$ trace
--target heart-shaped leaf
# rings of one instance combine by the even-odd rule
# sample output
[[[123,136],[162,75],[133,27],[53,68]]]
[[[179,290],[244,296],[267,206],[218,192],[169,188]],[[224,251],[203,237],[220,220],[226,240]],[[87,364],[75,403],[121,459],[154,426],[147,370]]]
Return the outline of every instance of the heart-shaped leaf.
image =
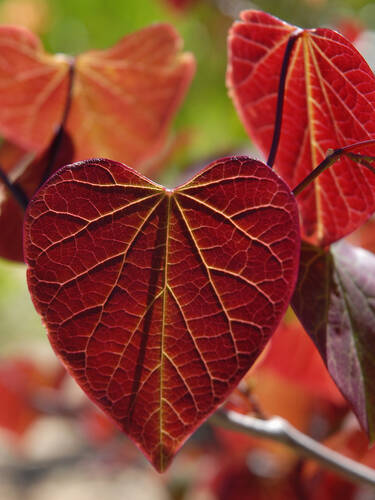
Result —
[[[53,348],[86,393],[129,434],[158,470],[164,470],[185,440],[224,400],[250,367],[275,329],[287,306],[294,287],[299,258],[300,242],[296,202],[288,187],[272,170],[260,162],[246,158],[227,158],[213,163],[186,184],[171,191],[150,181],[125,165],[106,160],[93,160],[62,168],[40,189],[28,207],[25,223],[25,256],[28,267],[28,283],[33,300],[47,327]]]
[[[77,56],[74,63],[74,70],[71,105],[66,125],[67,132],[71,135],[75,148],[75,159],[85,159],[91,157],[106,156],[126,162],[145,170],[163,149],[169,125],[189,86],[194,70],[194,60],[190,54],[181,54],[181,39],[172,27],[166,24],[156,24],[125,37],[109,50],[93,51]],[[0,32],[0,131],[5,137],[26,149],[40,152],[48,146],[58,125],[61,121],[68,97],[70,67],[73,59],[63,55],[50,55],[45,53],[38,39],[24,28],[1,26]]]
[[[362,426],[373,440],[375,433],[375,391],[374,382],[375,372],[373,360],[375,355],[375,301],[375,284],[373,279],[375,272],[375,257],[372,253],[344,242],[332,245],[329,252],[305,243],[302,246],[299,279],[292,301],[293,307],[301,322],[317,347],[331,375],[345,397],[350,403]]]
[[[334,31],[328,29],[302,30],[294,46],[287,73],[281,134],[275,167],[292,189],[324,159],[329,148],[334,149],[365,140],[375,138],[375,78],[367,63],[350,42]],[[229,37],[229,64],[227,82],[237,110],[250,136],[267,156],[269,152],[273,135],[279,80],[285,49],[290,36],[297,28],[263,12],[246,11],[241,14],[242,21],[234,24]],[[367,219],[375,209],[375,176],[347,158],[342,158],[337,164],[322,174],[298,198],[305,236],[319,244],[328,244],[351,232]]]

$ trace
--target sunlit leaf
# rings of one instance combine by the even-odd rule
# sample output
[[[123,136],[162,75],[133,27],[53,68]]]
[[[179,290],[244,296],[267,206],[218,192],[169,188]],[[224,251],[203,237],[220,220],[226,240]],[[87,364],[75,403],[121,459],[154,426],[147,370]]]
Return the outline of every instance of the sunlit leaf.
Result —
[[[157,160],[157,154],[162,151],[170,122],[182,100],[190,83],[194,70],[194,60],[191,54],[179,53],[183,42],[171,26],[161,24],[152,26],[125,37],[110,50],[88,52],[77,57],[73,104],[67,126],[74,140],[77,160],[100,156],[127,163],[144,171],[148,169],[147,159],[151,162]]]
[[[306,175],[324,159],[329,148],[335,149],[360,141],[375,138],[375,78],[367,63],[350,42],[332,30],[319,28],[315,30],[302,30],[292,51],[286,83],[281,137],[275,165],[277,170],[291,188],[295,187]],[[297,28],[265,13],[245,10],[242,14],[242,21],[234,24],[229,37],[229,64],[227,82],[237,110],[250,136],[259,146],[265,155],[269,154],[273,133],[280,72],[287,40]],[[333,242],[357,228],[375,209],[375,176],[347,158],[343,158],[334,166],[320,176],[298,198],[305,236],[310,238],[313,242],[324,245]]]
[[[76,160],[104,156],[123,161],[143,170],[147,170],[163,151],[170,123],[187,90],[194,72],[194,61],[192,55],[180,52],[182,41],[173,28],[166,24],[156,24],[125,37],[110,49],[102,51],[91,51],[78,56],[75,61],[71,107],[67,121],[66,128],[74,143]],[[40,152],[47,147],[62,119],[68,96],[70,66],[74,61],[67,56],[46,54],[37,38],[23,28],[2,26],[0,32],[0,131],[5,137],[26,149]]]
[[[152,182],[124,165],[107,160],[86,161],[61,169],[44,185],[29,205],[25,225],[25,247],[29,287],[36,307],[45,322],[53,348],[87,394],[128,433],[160,471],[164,470],[185,440],[224,400],[256,359],[284,313],[293,290],[299,259],[299,234],[297,209],[294,197],[283,181],[270,169],[260,162],[243,157],[215,161],[186,184],[174,190],[168,190]]]
[[[375,329],[375,285],[373,277],[375,272],[375,257],[372,253],[344,242],[340,242],[327,251],[306,244],[302,245],[302,251],[298,283],[292,301],[295,312],[317,347],[331,375],[345,397],[350,403],[362,426],[373,440],[375,429],[375,397],[374,382],[375,372],[374,365],[375,347],[374,343]]]
[[[62,55],[53,56],[45,53],[38,38],[25,28],[14,26],[0,26],[0,133],[12,142],[27,150],[41,151],[47,147],[62,116],[68,88],[69,59]]]

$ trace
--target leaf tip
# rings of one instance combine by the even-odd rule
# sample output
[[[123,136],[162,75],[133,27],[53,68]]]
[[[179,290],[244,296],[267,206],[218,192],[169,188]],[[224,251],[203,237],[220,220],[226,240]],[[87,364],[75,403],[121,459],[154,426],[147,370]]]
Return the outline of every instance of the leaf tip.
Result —
[[[175,455],[164,445],[160,444],[155,451],[152,457],[151,462],[154,467],[158,473],[163,473],[167,471],[171,464]]]

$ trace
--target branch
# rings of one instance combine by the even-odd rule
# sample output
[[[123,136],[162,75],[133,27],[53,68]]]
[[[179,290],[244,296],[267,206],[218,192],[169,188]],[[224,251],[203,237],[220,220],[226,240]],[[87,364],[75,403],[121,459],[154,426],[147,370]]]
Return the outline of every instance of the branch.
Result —
[[[342,475],[347,477],[356,482],[365,483],[375,487],[375,470],[348,458],[338,453],[319,443],[296,429],[281,417],[273,417],[267,420],[263,420],[250,416],[241,414],[234,411],[220,409],[210,418],[213,424],[230,430],[268,439],[282,443],[294,449],[307,458],[313,459]]]

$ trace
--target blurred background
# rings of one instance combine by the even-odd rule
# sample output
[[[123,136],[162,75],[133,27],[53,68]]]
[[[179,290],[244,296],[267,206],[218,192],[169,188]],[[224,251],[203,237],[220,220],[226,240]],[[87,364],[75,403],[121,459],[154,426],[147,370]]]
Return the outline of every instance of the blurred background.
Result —
[[[59,500],[134,499],[217,500],[329,498],[360,499],[373,498],[366,489],[357,487],[302,460],[281,446],[218,430],[206,424],[189,440],[165,475],[158,475],[129,440],[118,432],[106,418],[96,410],[65,373],[52,352],[39,318],[34,310],[26,287],[25,266],[0,259],[0,500]],[[241,10],[254,8],[263,10],[302,27],[328,26],[338,30],[353,41],[371,65],[375,65],[375,3],[358,0],[146,0],[0,0],[0,24],[22,24],[40,36],[47,51],[75,54],[91,49],[110,47],[124,35],[158,21],[173,23],[184,40],[184,48],[194,54],[197,61],[197,71],[186,99],[175,120],[173,130],[173,147],[163,167],[154,173],[154,179],[173,186],[215,158],[235,153],[260,154],[252,148],[225,88],[227,31]],[[289,313],[267,352],[234,394],[230,404],[239,409],[267,415],[277,414],[285,417],[302,430],[359,460],[375,466],[375,454],[367,451],[367,442],[307,338]],[[356,236],[356,242],[374,250],[374,240],[367,229]]]

